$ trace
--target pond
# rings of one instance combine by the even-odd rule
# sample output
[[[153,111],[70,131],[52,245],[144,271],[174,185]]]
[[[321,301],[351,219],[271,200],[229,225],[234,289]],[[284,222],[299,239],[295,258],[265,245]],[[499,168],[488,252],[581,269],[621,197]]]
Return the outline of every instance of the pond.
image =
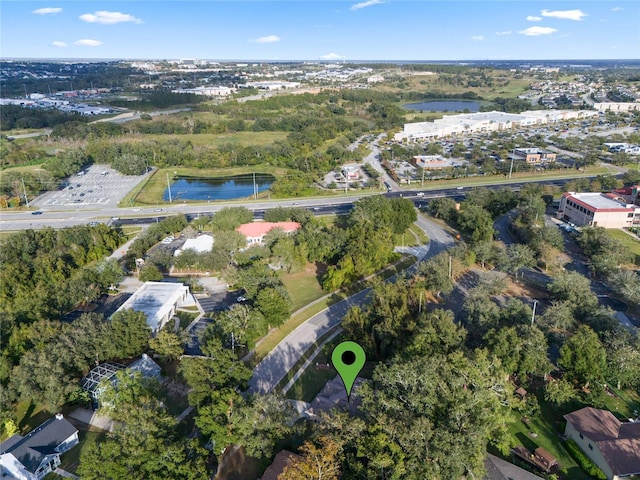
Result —
[[[255,185],[254,183],[254,174],[248,174],[217,178],[187,177],[179,177],[172,183],[170,188],[172,201],[181,200],[230,200],[251,197],[255,194],[268,190],[275,179],[272,175],[266,174],[255,174]],[[169,189],[166,189],[163,195],[163,200],[169,201]]]
[[[459,100],[443,100],[439,101],[430,101],[417,103],[405,104],[404,107],[413,110],[418,110],[427,112],[431,111],[442,112],[446,111],[453,112],[462,111],[466,109],[472,113],[478,112],[480,107],[480,103],[475,101]]]

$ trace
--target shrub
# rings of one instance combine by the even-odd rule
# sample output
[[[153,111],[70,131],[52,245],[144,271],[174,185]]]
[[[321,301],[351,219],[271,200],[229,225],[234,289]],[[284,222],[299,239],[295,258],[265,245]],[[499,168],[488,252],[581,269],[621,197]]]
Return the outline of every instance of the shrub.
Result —
[[[607,478],[603,471],[590,459],[586,455],[574,440],[566,440],[566,447],[568,451],[582,469],[591,476],[599,480],[606,480]]]

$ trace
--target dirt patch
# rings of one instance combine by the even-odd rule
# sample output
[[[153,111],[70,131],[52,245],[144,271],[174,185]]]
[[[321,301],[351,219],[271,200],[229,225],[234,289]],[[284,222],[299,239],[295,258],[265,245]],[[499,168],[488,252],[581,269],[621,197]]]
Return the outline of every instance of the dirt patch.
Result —
[[[538,299],[548,299],[548,294],[547,292],[525,284],[515,282],[509,278],[507,281],[507,289],[504,295],[512,297]]]

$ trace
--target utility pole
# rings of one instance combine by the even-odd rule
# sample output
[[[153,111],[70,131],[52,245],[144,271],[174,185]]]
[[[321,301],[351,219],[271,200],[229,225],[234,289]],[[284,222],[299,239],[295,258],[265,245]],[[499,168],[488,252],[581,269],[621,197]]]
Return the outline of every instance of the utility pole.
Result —
[[[27,208],[29,208],[29,203],[26,191],[25,184],[23,178],[21,178],[21,182],[22,184],[24,197]]]
[[[508,178],[511,179],[512,177],[513,166],[514,160],[514,149],[512,152],[511,158],[511,162],[509,174]]]
[[[533,310],[532,314],[531,325],[534,325],[535,320],[535,316],[536,308],[538,301],[536,300],[534,300],[533,305]]]
[[[419,313],[421,313],[422,309],[422,303],[423,293],[421,290],[419,298]]]
[[[422,171],[422,175],[421,186],[424,187],[425,168],[423,166]]]
[[[169,202],[172,203],[171,186],[170,187],[169,176],[167,172],[167,180],[168,190],[169,198]]]
[[[449,278],[452,278],[452,256],[449,256]]]
[[[255,172],[253,172],[253,187],[254,199],[257,199],[257,188],[256,183]]]

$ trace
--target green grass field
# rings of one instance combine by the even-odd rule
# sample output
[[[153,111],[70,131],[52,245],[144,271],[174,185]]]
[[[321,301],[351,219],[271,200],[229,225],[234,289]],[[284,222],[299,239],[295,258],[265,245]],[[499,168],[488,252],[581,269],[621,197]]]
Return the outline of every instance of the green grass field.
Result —
[[[633,256],[635,265],[640,265],[640,240],[638,240],[621,230],[614,229],[610,229],[606,232],[614,238],[622,243],[625,247],[629,248],[629,249]]]
[[[257,145],[257,146],[270,144],[278,140],[286,139],[288,132],[235,132],[237,133],[217,134],[206,133],[198,134],[173,134],[169,135],[155,134],[146,134],[140,138],[147,140],[154,140],[159,142],[179,140],[184,142],[189,141],[195,146],[219,146],[225,144],[242,145],[244,146]],[[125,136],[124,139],[131,140],[131,137]]]
[[[292,298],[292,312],[295,312],[301,308],[320,298],[327,294],[322,288],[317,277],[318,274],[315,265],[309,264],[302,272],[292,273],[280,273],[280,278],[290,294]]]

